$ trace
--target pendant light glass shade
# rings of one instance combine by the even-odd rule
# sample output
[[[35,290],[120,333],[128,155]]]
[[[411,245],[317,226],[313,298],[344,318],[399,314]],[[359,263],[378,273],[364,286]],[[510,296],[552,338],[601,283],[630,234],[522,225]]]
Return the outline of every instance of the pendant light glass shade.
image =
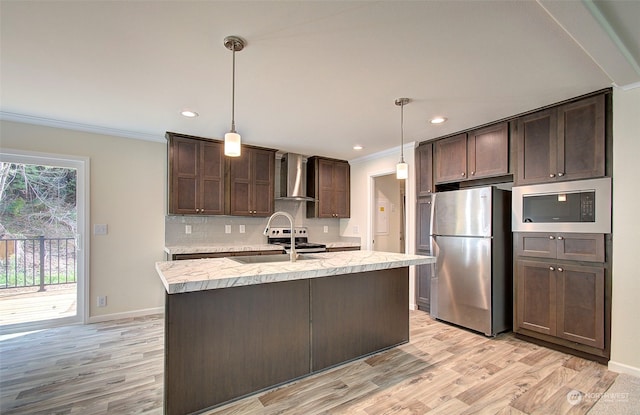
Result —
[[[241,137],[238,133],[234,132],[229,132],[225,134],[224,141],[224,152],[225,156],[234,157],[239,157],[241,154]]]
[[[406,163],[402,160],[396,166],[396,175],[397,179],[407,179],[408,177],[408,164]]]
[[[246,44],[246,43],[242,38],[235,36],[227,36],[224,40],[225,47],[233,52],[232,79],[232,105],[231,130],[225,134],[224,141],[224,152],[225,156],[234,157],[239,157],[241,154],[241,136],[235,131],[235,52],[243,50]]]
[[[401,147],[400,145],[401,155],[400,160],[396,167],[396,177],[400,180],[408,178],[408,164],[404,160],[403,154],[404,140],[404,126],[403,109],[406,104],[410,102],[409,98],[399,98],[395,100],[395,105],[400,106],[401,108]]]

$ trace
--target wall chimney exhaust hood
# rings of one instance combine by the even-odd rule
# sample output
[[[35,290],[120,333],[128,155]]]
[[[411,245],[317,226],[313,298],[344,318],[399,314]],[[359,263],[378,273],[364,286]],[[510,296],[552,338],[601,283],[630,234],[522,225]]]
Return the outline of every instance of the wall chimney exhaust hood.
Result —
[[[280,181],[279,179],[280,190],[275,199],[281,200],[314,201],[313,197],[308,197],[306,192],[307,184],[307,160],[305,156],[299,154],[289,153],[285,153],[280,160]]]

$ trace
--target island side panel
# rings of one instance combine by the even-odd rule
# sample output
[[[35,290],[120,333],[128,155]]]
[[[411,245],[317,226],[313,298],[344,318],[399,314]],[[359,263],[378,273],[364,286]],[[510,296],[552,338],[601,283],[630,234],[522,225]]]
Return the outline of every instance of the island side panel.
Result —
[[[312,337],[312,372],[318,371],[386,348],[407,342],[409,338],[409,288],[408,267],[311,279]]]
[[[309,318],[309,280],[300,280],[166,295],[165,333],[165,414],[184,414],[210,407],[259,390],[302,376],[309,373],[310,347]]]

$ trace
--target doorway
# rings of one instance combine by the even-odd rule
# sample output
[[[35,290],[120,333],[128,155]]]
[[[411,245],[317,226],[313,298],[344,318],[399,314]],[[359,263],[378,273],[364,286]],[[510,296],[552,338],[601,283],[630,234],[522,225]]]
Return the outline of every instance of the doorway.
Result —
[[[0,333],[4,334],[45,328],[60,325],[85,321],[85,267],[88,248],[85,237],[87,207],[88,159],[31,153],[12,152],[4,150],[0,153]]]
[[[372,250],[399,253],[405,253],[405,223],[406,219],[405,215],[406,209],[405,184],[405,180],[397,180],[395,173],[373,177],[373,209],[372,216],[373,220],[372,245]]]

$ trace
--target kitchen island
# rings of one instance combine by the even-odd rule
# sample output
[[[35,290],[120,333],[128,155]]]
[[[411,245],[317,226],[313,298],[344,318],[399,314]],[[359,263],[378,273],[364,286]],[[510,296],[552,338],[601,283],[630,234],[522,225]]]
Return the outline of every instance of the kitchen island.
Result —
[[[166,289],[164,403],[166,414],[182,414],[200,411],[403,343],[409,340],[408,314],[409,300],[408,266],[435,262],[434,257],[367,251],[305,254],[296,262],[253,262],[247,257],[158,262],[155,266]]]

